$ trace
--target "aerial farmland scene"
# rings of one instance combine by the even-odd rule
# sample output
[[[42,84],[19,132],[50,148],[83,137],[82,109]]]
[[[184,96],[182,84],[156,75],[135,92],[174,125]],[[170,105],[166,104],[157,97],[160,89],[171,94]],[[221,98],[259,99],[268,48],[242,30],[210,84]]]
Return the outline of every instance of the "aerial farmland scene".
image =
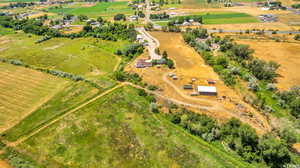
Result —
[[[300,0],[0,0],[0,168],[300,168]]]

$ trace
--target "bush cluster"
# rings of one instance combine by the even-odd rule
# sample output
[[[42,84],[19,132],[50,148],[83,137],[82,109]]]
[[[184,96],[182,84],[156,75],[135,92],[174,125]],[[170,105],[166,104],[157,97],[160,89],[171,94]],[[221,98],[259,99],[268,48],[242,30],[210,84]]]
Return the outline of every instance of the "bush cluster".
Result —
[[[215,120],[205,115],[192,112],[185,109],[178,109],[175,105],[175,107],[171,108],[169,113],[166,114],[166,117],[173,123],[180,126],[192,134],[197,136],[203,139],[208,142],[225,142],[229,148],[236,152],[244,160],[251,163],[251,162],[264,163],[271,167],[281,167],[286,164],[292,162],[292,158],[288,149],[287,141],[278,139],[271,134],[267,134],[260,138],[258,136],[253,128],[246,124],[241,123],[238,119],[231,119],[227,122],[222,124],[218,124]],[[287,135],[284,132],[283,135]]]

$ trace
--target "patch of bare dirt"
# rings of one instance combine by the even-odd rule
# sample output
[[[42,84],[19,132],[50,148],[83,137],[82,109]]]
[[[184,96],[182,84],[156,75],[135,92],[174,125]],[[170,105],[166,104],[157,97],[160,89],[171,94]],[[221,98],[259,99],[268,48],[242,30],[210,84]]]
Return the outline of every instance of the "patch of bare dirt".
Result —
[[[3,168],[13,168],[13,167],[9,165],[6,161],[2,160],[0,160],[0,167]]]
[[[262,133],[269,129],[269,125],[263,116],[247,104],[243,102],[237,93],[233,90],[225,86],[210,66],[206,65],[201,56],[192,48],[186,45],[182,38],[181,34],[176,33],[154,32],[150,34],[160,41],[160,49],[162,53],[165,49],[167,51],[170,58],[173,59],[176,65],[174,72],[178,76],[178,80],[172,80],[168,75],[169,72],[174,71],[163,66],[159,68],[155,67],[140,69],[134,68],[135,62],[126,68],[127,71],[138,73],[143,79],[147,83],[158,86],[161,88],[160,94],[172,100],[176,100],[178,102],[184,103],[191,108],[196,107],[202,107],[209,110],[203,111],[196,110],[196,111],[208,114],[218,119],[223,120],[233,117],[239,118],[244,122],[246,122],[253,126],[260,133]],[[194,91],[192,90],[187,91],[182,88],[184,84],[188,84],[192,81],[192,77],[197,79],[193,84],[194,88],[198,85],[208,85],[207,80],[212,79],[217,81],[216,85],[218,92],[218,97],[214,96],[199,96],[193,97],[189,95]],[[140,58],[148,58],[147,52]],[[222,96],[226,96],[226,99],[221,99]],[[243,107],[241,108],[236,106],[238,105]]]
[[[44,50],[53,50],[58,48],[64,45],[65,44],[61,43],[50,47],[45,47]]]

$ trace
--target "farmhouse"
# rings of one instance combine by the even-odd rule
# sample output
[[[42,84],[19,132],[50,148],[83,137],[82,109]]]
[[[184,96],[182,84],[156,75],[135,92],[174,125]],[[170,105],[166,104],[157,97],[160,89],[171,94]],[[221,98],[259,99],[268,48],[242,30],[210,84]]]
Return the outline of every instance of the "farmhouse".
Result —
[[[198,85],[197,90],[200,95],[211,95],[216,96],[217,94],[217,92],[216,87],[212,86],[199,86]]]
[[[148,60],[143,59],[139,59],[136,64],[136,68],[143,68],[148,67],[152,67],[152,63],[147,61]]]

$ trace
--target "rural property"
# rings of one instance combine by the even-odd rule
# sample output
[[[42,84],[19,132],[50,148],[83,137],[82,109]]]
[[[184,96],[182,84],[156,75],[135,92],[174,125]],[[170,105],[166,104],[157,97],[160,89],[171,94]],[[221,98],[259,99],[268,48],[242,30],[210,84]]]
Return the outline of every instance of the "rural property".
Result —
[[[294,0],[119,0],[0,0],[0,168],[164,168],[168,167],[177,168],[281,168],[298,167],[300,163],[300,10],[300,1]]]

